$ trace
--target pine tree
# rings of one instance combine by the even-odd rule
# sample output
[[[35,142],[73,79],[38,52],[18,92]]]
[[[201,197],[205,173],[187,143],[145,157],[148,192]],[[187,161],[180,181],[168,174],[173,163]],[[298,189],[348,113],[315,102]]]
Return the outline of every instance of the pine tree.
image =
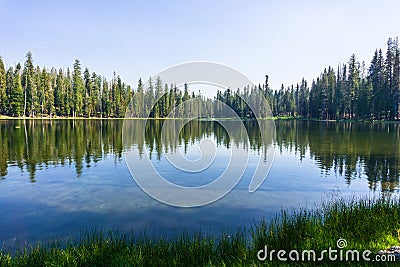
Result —
[[[82,115],[83,109],[83,95],[84,89],[81,70],[80,61],[76,59],[74,64],[73,67],[72,82],[73,102],[73,109],[72,111],[73,117],[80,116]]]
[[[33,94],[34,94],[36,90],[35,91],[34,74],[35,70],[33,65],[32,52],[28,52],[26,56],[22,78],[22,84],[24,92],[24,104],[23,113],[25,117],[31,113],[32,103],[33,98],[34,100]]]
[[[154,109],[154,117],[156,118],[163,117],[162,111],[164,110],[164,105],[165,105],[164,101],[164,97],[162,97],[163,93],[163,87],[161,78],[158,76],[157,75],[155,86],[155,100],[157,101],[153,109]]]
[[[65,95],[63,103],[64,103],[64,110],[63,115],[68,117],[72,115],[74,104],[74,98],[73,91],[72,80],[70,70],[68,67],[67,70],[64,80]]]
[[[64,78],[62,69],[59,69],[59,71],[56,80],[56,85],[54,89],[54,99],[55,111],[58,116],[61,116],[65,114],[64,105],[65,91],[64,82]]]
[[[6,75],[6,94],[7,98],[5,102],[7,103],[7,106],[5,107],[6,113],[4,114],[12,116],[11,95],[12,96],[13,91],[14,77],[14,71],[13,67],[9,67],[7,70]]]
[[[23,90],[21,82],[21,67],[19,63],[18,63],[15,70],[13,74],[12,84],[10,90],[10,111],[12,116],[18,116],[18,117],[23,115]]]
[[[90,102],[92,86],[92,82],[90,76],[89,69],[87,68],[85,68],[83,75],[83,82],[84,86],[83,95],[83,104],[82,102],[83,108],[83,115],[86,117],[90,116]]]
[[[173,86],[171,83],[170,88],[168,103],[169,108],[168,111],[168,115],[175,107],[175,95],[174,84]]]
[[[4,64],[2,59],[0,56],[0,114],[6,114],[7,110],[8,100],[7,102],[6,85],[6,73]]]
[[[141,118],[139,117],[144,117],[144,93],[143,84],[141,78],[138,81],[137,89],[134,99],[133,107],[135,111],[135,116]]]
[[[50,90],[50,81],[49,76],[45,67],[42,70],[40,82],[40,86],[38,88],[38,96],[40,109],[40,113],[42,117],[46,114],[48,114],[48,99],[49,95],[48,93]]]
[[[356,107],[355,104],[356,104],[357,96],[359,90],[360,78],[359,73],[360,75],[359,64],[356,60],[355,55],[353,54],[350,59],[349,64],[348,85],[350,101],[350,117],[353,118]]]
[[[109,88],[107,80],[104,78],[103,77],[102,86],[102,108],[103,116],[107,118],[111,116],[111,103],[110,105],[111,100]]]
[[[307,117],[308,115],[308,92],[307,83],[305,79],[303,78],[300,86],[299,93],[298,110],[300,116]]]
[[[374,118],[379,119],[383,116],[384,112],[384,104],[385,100],[384,93],[384,69],[382,51],[380,50],[376,50],[369,69],[369,78],[371,81],[373,89],[372,95],[373,95],[372,107],[374,116]]]
[[[124,113],[124,93],[125,89],[121,79],[120,76],[117,76],[115,91],[114,101],[115,103],[115,117],[123,117]]]
[[[398,40],[396,37],[396,48],[394,61],[393,74],[393,104],[394,117],[398,119],[400,119],[400,115],[399,111],[400,107],[400,50],[398,46]]]
[[[50,72],[49,74],[48,72],[48,87],[47,87],[45,92],[46,96],[46,104],[45,102],[46,108],[46,112],[51,118],[54,114],[54,89],[56,86],[56,80],[57,74],[56,76],[56,71],[53,67]]]
[[[100,102],[101,81],[101,77],[99,76],[94,72],[93,71],[91,78],[91,92],[89,106],[89,116],[97,116],[100,114],[101,110],[100,106],[101,100]]]
[[[328,102],[327,106],[328,110],[328,114],[327,115],[329,119],[333,119],[336,118],[337,109],[336,94],[336,76],[334,71],[333,68],[329,67],[328,69],[327,80],[327,96]]]
[[[386,101],[388,117],[392,120],[397,116],[397,110],[396,106],[397,102],[398,72],[396,65],[398,49],[398,39],[389,38],[387,44],[388,45],[387,49],[385,65],[385,92],[386,90],[385,96],[387,97]]]
[[[164,85],[164,89],[163,100],[162,98],[163,104],[162,117],[167,117],[169,113],[170,109],[169,102],[170,94],[170,90],[167,83]]]
[[[385,73],[384,71],[385,78],[384,89],[386,113],[386,119],[390,117],[392,120],[392,115],[393,113],[391,107],[391,103],[393,99],[393,68],[394,62],[393,47],[393,42],[392,38],[389,38],[387,42],[387,48],[385,64]]]
[[[152,77],[149,77],[148,84],[148,88],[146,88],[146,91],[144,97],[144,103],[145,107],[144,114],[146,117],[148,113],[151,118],[155,117],[154,116],[154,112],[153,108],[154,100],[154,89]]]

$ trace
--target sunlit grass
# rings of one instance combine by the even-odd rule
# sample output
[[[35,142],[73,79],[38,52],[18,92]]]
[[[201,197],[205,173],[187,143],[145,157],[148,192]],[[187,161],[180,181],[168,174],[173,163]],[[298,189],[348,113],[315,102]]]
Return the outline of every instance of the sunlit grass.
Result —
[[[96,231],[81,234],[80,239],[21,248],[13,255],[3,250],[0,255],[0,266],[6,266],[248,266],[267,265],[271,266],[284,265],[276,259],[272,262],[268,260],[261,262],[257,260],[257,252],[266,245],[269,249],[300,250],[312,249],[316,251],[321,251],[330,247],[337,248],[336,242],[340,237],[348,240],[346,249],[371,250],[374,254],[379,250],[395,245],[399,245],[400,213],[400,201],[392,199],[338,199],[324,203],[312,209],[284,210],[269,222],[264,221],[257,223],[250,229],[237,230],[235,235],[220,234],[221,236],[214,237],[200,233],[194,234],[186,233],[174,238],[160,238],[156,239],[148,237],[138,238],[134,235],[114,231],[110,232]],[[367,262],[333,262],[325,261],[319,264],[334,266],[365,266]],[[287,262],[286,264],[306,266],[314,266],[314,262]]]

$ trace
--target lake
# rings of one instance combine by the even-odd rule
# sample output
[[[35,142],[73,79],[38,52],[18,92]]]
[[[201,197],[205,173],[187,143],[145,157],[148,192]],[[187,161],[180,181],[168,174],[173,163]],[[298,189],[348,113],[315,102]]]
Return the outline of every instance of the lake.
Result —
[[[276,137],[271,144],[263,144],[256,121],[244,121],[248,137],[240,132],[231,137],[217,121],[193,121],[185,125],[179,135],[161,138],[162,120],[131,120],[131,130],[139,132],[146,129],[145,137],[132,131],[132,138],[123,140],[122,135],[124,120],[2,120],[0,124],[0,240],[4,248],[11,248],[18,244],[50,240],[54,237],[63,238],[77,235],[82,231],[94,229],[133,231],[139,234],[145,232],[151,235],[172,235],[186,231],[201,231],[212,234],[232,231],[243,226],[249,226],[263,218],[270,219],[283,208],[295,208],[314,205],[324,200],[339,196],[375,196],[399,194],[400,161],[400,124],[391,123],[343,122],[318,122],[289,120],[275,121]],[[147,150],[151,162],[169,181],[181,186],[201,186],[209,183],[224,171],[224,166],[229,162],[230,152],[237,153],[243,150],[248,152],[248,163],[242,179],[226,196],[208,205],[194,208],[178,208],[161,203],[144,193],[133,179],[125,162],[124,153],[137,150],[140,156]],[[212,140],[216,146],[216,155],[211,165],[202,172],[195,174],[171,167],[166,155],[180,152],[190,160],[195,160],[201,156],[197,147],[205,139]],[[257,191],[249,194],[248,187],[258,161],[266,156],[267,146],[275,146],[275,156],[268,177]],[[141,164],[140,159],[133,164]]]

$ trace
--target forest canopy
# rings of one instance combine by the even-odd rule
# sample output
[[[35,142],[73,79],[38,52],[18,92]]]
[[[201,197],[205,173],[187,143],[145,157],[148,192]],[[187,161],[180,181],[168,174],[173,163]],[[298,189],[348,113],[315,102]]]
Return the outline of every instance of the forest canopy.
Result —
[[[218,117],[218,106],[214,100],[220,101],[231,107],[241,118],[253,118],[254,114],[242,99],[259,99],[263,95],[267,100],[275,116],[288,116],[321,119],[373,119],[398,120],[400,116],[399,112],[400,98],[400,71],[398,38],[388,38],[386,52],[376,49],[369,64],[364,61],[360,63],[354,53],[347,63],[334,68],[330,66],[324,69],[320,75],[310,83],[303,78],[300,83],[286,87],[282,84],[281,88],[277,90],[271,89],[268,84],[268,75],[266,75],[265,83],[241,88],[231,88],[217,92],[217,96],[211,99],[199,93],[191,92],[187,84],[181,89],[174,85],[164,84],[159,77],[149,79],[145,89],[141,77],[135,88],[122,81],[121,77],[114,72],[113,77],[110,81],[86,68],[82,71],[80,60],[75,60],[72,69],[41,68],[34,65],[32,53],[28,52],[24,63],[6,68],[2,58],[0,56],[0,115],[15,117],[91,117],[114,118],[124,117],[127,108],[132,98],[134,117],[143,117],[148,114],[155,118],[167,117],[171,110],[187,100],[196,98],[195,107],[179,111],[181,116],[190,112],[200,117],[204,109],[209,114]],[[153,107],[152,103],[156,99],[160,99]],[[145,107],[140,110],[134,106]]]

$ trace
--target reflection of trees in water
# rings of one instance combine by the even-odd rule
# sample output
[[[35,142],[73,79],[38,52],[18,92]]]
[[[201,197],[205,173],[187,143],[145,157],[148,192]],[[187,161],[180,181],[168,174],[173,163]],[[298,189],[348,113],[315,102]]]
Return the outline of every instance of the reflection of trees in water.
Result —
[[[207,121],[193,121],[185,125],[175,139],[174,131],[182,126],[182,121],[178,120],[171,122],[172,128],[167,130],[164,136],[160,135],[164,120],[132,120],[125,124],[122,120],[26,120],[0,121],[0,177],[6,176],[8,166],[13,165],[27,171],[34,182],[36,170],[51,165],[74,165],[78,177],[84,169],[109,154],[120,160],[124,150],[134,146],[143,154],[145,146],[151,155],[159,159],[164,152],[168,153],[182,146],[185,152],[188,146],[204,138],[211,138],[220,146],[230,147],[231,145],[263,154],[265,158],[266,146],[262,141],[257,121],[245,121],[247,132],[239,129],[229,134],[219,123]],[[323,173],[333,171],[336,175],[344,177],[349,185],[352,180],[365,175],[369,182],[370,189],[374,190],[380,185],[383,191],[393,191],[398,188],[400,173],[400,145],[400,125],[385,123],[320,122],[319,122],[291,121],[276,121],[276,144],[279,151],[288,150],[299,155],[301,161],[309,153]],[[265,133],[271,128],[267,121],[260,123],[261,130]],[[129,136],[122,141],[123,125],[124,133],[128,132]],[[250,140],[246,140],[246,132]],[[145,126],[145,135],[142,134]]]
[[[59,121],[45,120],[41,121],[37,120],[4,121],[0,123],[0,147],[2,147],[0,161],[0,172],[3,177],[7,174],[7,165],[17,165],[22,171],[25,165],[27,171],[30,175],[32,181],[34,181],[36,170],[45,167],[52,165],[75,165],[77,176],[81,174],[84,166],[90,166],[91,162],[96,162],[102,159],[102,157],[108,154],[113,154],[116,158],[120,158],[122,154],[122,144],[121,137],[122,123],[117,123],[114,121],[108,121],[92,120],[88,121],[76,120],[69,120]]]
[[[144,152],[144,144],[148,149],[150,157],[155,154],[159,160],[163,152],[175,151],[178,147],[182,147],[186,153],[188,146],[205,138],[209,138],[214,140],[217,146],[223,146],[228,148],[232,145],[239,148],[248,149],[259,152],[264,150],[265,146],[261,139],[260,129],[257,125],[257,121],[245,121],[245,129],[234,126],[242,122],[232,121],[225,121],[224,124],[231,128],[238,129],[229,133],[219,122],[196,120],[186,123],[181,120],[168,121],[168,127],[166,127],[163,120],[149,120],[146,122],[143,120],[130,120],[125,123],[124,128],[124,134],[129,133],[125,137],[126,146],[130,146],[135,145],[139,150],[142,155]],[[266,122],[262,122],[260,126],[266,133],[270,123]],[[161,133],[163,127],[167,129],[163,137]],[[145,127],[145,134],[143,138],[143,127]],[[177,136],[174,133],[179,132]]]
[[[277,133],[277,141],[278,147],[288,149],[300,154],[300,158],[303,158],[307,149],[310,151],[310,155],[314,158],[322,172],[327,172],[333,170],[336,175],[344,177],[349,185],[351,180],[365,175],[369,182],[370,189],[376,190],[379,183],[383,191],[393,191],[398,188],[399,184],[400,170],[400,125],[387,123],[365,123],[343,122],[312,122],[290,121],[276,121]]]

